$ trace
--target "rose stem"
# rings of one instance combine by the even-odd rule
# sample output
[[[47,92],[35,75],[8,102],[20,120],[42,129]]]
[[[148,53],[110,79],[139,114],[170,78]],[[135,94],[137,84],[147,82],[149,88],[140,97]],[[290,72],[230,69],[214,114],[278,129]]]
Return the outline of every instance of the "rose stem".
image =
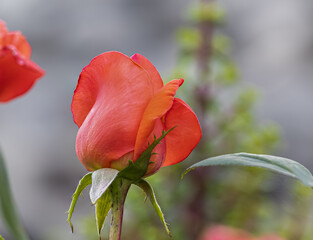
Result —
[[[110,227],[109,240],[120,240],[121,238],[122,225],[123,217],[123,212],[124,204],[127,194],[128,191],[130,187],[130,182],[126,180],[121,178],[117,178],[112,184],[110,187],[111,197],[112,201],[111,214],[111,220]]]

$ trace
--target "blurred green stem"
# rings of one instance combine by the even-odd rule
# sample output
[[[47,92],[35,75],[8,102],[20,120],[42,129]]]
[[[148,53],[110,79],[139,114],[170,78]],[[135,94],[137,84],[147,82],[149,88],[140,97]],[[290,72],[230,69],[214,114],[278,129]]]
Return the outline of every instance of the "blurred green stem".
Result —
[[[110,187],[111,196],[112,200],[111,215],[110,232],[109,236],[109,240],[120,240],[121,238],[123,215],[124,204],[128,191],[130,187],[130,182],[126,180],[121,178],[117,178],[112,184]]]
[[[29,239],[22,225],[18,215],[12,194],[7,173],[5,164],[1,152],[0,153],[0,204],[3,216],[4,222],[5,222],[13,237],[17,240],[29,240]]]
[[[204,139],[210,139],[210,132],[208,114],[209,109],[212,103],[214,97],[212,93],[212,88],[211,83],[209,80],[209,65],[212,53],[212,42],[214,26],[214,23],[205,19],[199,21],[198,26],[199,31],[201,40],[199,45],[196,51],[197,77],[197,85],[194,94],[196,102],[198,119],[199,119],[202,130],[203,137],[199,147],[200,151],[205,152]],[[204,9],[200,7],[204,4],[208,4],[215,1],[213,0],[199,0],[199,12]]]
[[[202,130],[203,137],[198,146],[197,158],[203,158],[203,153],[207,153],[206,148],[206,140],[211,139],[210,126],[210,120],[207,116],[213,100],[212,86],[209,80],[209,71],[210,73],[209,65],[212,53],[212,40],[214,27],[214,23],[206,19],[201,19],[198,23],[198,27],[201,40],[199,45],[195,52],[196,56],[197,74],[197,85],[194,93],[197,109],[197,114]],[[188,204],[188,212],[186,226],[194,226],[192,227],[187,227],[188,235],[189,239],[197,239],[200,233],[203,229],[208,216],[205,213],[205,205],[206,199],[205,195],[206,189],[206,184],[209,180],[211,175],[208,169],[202,169],[195,174],[191,178],[194,187],[194,193]],[[199,0],[199,11],[203,11],[202,6],[214,2],[214,0]]]
[[[206,82],[204,78],[202,77],[206,78],[208,73],[209,73],[209,65],[208,63],[210,59],[212,50],[212,41],[214,25],[215,24],[210,21],[204,19],[199,22],[199,31],[201,36],[201,40],[197,53],[197,62],[199,74],[199,78],[200,82]],[[199,7],[201,8],[198,10],[202,11],[201,5],[204,4],[208,4],[212,2],[214,2],[214,0],[200,0]]]

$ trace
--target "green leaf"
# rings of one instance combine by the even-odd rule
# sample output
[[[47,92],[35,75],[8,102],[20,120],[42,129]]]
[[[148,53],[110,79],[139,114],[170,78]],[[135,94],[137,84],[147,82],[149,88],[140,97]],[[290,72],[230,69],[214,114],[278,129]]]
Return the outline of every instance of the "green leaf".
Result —
[[[11,190],[7,173],[3,157],[2,156],[0,152],[0,200],[1,208],[4,220],[14,239],[19,240],[27,240],[29,239],[25,230],[23,227],[18,215],[17,211]]]
[[[171,235],[168,226],[168,225],[165,220],[165,218],[161,209],[157,202],[152,186],[151,187],[150,183],[143,179],[142,179],[136,183],[135,184],[141,188],[146,194],[153,206],[163,225],[165,228],[165,229],[169,235],[170,237]]]
[[[118,170],[109,168],[104,168],[96,170],[92,174],[92,185],[90,191],[90,197],[92,204],[95,204],[99,198],[103,195],[113,181],[117,176],[119,172]]]
[[[213,157],[203,160],[191,166],[183,173],[182,177],[187,173],[192,170],[198,167],[212,166],[225,165],[248,166],[253,167],[259,167],[263,168],[295,178],[301,181],[305,186],[313,187],[313,177],[309,170],[302,165],[295,161],[290,159],[275,156],[245,153],[236,153],[234,154],[230,154]]]
[[[82,192],[87,186],[91,184],[91,177],[92,173],[88,173],[80,180],[78,185],[72,197],[72,201],[70,205],[70,207],[68,211],[68,216],[67,220],[69,223],[71,227],[72,233],[73,231],[73,225],[71,221],[71,218],[74,211],[75,206],[79,197]]]
[[[1,235],[0,236],[0,240],[5,240]]]
[[[151,155],[153,154],[153,150],[167,134],[175,128],[175,127],[172,128],[166,131],[163,131],[161,136],[159,138],[155,138],[152,144],[148,146],[146,150],[142,153],[138,159],[134,162],[131,161],[127,167],[121,171],[119,172],[118,176],[132,181],[133,182],[139,181],[146,174],[148,167],[151,162],[150,161]]]
[[[104,222],[109,211],[110,211],[112,202],[110,192],[108,188],[101,197],[97,200],[95,208],[96,219],[97,225],[98,235],[100,236],[101,231],[104,225]]]

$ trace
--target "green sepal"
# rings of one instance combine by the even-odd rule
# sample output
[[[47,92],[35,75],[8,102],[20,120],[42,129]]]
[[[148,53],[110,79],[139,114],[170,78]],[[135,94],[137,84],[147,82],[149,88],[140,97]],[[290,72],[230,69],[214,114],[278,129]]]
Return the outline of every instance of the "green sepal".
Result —
[[[110,190],[108,188],[97,201],[95,207],[95,211],[97,226],[98,234],[101,240],[100,234],[101,234],[102,227],[103,228],[106,217],[108,214],[111,208],[112,201],[111,198]]]
[[[82,179],[80,180],[78,185],[72,197],[72,199],[69,210],[67,211],[68,215],[67,221],[68,221],[71,227],[72,233],[73,231],[73,225],[71,221],[72,215],[74,211],[75,206],[79,197],[82,192],[87,186],[91,184],[92,180],[91,178],[92,174],[93,173],[89,173],[85,175],[84,175]]]
[[[141,180],[135,183],[138,187],[139,187],[145,192],[146,196],[147,197],[148,197],[161,221],[166,231],[171,238],[170,230],[169,232],[168,224],[166,223],[164,215],[156,199],[156,197],[153,189],[149,182],[143,179],[141,179]]]
[[[90,197],[92,204],[95,204],[97,201],[106,191],[117,176],[119,172],[118,170],[109,168],[103,168],[97,170],[92,173],[92,185],[90,191]]]
[[[27,234],[21,222],[18,214],[10,187],[10,185],[5,164],[4,160],[0,151],[0,206],[3,216],[4,221],[6,224],[10,232],[14,238],[14,239],[23,240],[27,240],[29,239]],[[0,239],[4,239],[1,236]]]
[[[193,165],[186,169],[182,176],[182,177],[187,173],[192,170],[198,167],[212,166],[227,165],[244,166],[255,167],[259,167],[263,168],[295,178],[301,181],[305,186],[313,187],[313,177],[309,170],[302,165],[295,161],[290,159],[269,155],[254,154],[246,153],[236,153],[234,154],[230,154],[213,157],[203,160]]]
[[[128,166],[126,168],[119,172],[118,176],[129,180],[133,182],[139,181],[146,174],[148,167],[152,162],[150,162],[151,155],[155,154],[152,152],[153,150],[167,134],[175,128],[175,127],[172,128],[166,131],[163,131],[161,136],[158,138],[155,137],[153,143],[147,147],[147,148],[140,156],[135,162],[131,161],[130,161]]]

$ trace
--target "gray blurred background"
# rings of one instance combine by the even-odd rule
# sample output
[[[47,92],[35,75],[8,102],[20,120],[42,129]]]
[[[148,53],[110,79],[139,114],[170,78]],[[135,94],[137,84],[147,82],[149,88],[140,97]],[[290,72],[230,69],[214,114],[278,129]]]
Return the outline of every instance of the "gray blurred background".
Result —
[[[6,22],[9,30],[21,30],[32,46],[33,53],[32,59],[46,71],[46,75],[40,80],[28,94],[7,104],[0,105],[0,145],[6,160],[14,195],[19,209],[26,226],[34,239],[42,239],[57,231],[65,239],[77,239],[70,232],[65,213],[69,207],[71,196],[79,180],[86,172],[75,155],[75,139],[78,128],[73,122],[70,109],[71,99],[81,70],[95,56],[105,51],[116,50],[131,55],[137,52],[146,56],[157,68],[165,79],[176,64],[177,50],[174,35],[178,27],[184,26],[189,9],[197,0],[160,0],[156,1],[138,0],[56,0],[52,1],[32,0],[0,0],[0,18]],[[313,106],[313,1],[309,0],[235,0],[220,0],[228,16],[224,31],[231,38],[234,58],[238,65],[243,85],[253,85],[261,92],[256,111],[261,122],[270,120],[279,124],[284,141],[279,154],[297,160],[313,171]],[[93,210],[86,195],[85,201],[79,200],[73,219],[74,223],[82,215],[90,214]],[[2,222],[0,222],[0,233],[6,232]]]

